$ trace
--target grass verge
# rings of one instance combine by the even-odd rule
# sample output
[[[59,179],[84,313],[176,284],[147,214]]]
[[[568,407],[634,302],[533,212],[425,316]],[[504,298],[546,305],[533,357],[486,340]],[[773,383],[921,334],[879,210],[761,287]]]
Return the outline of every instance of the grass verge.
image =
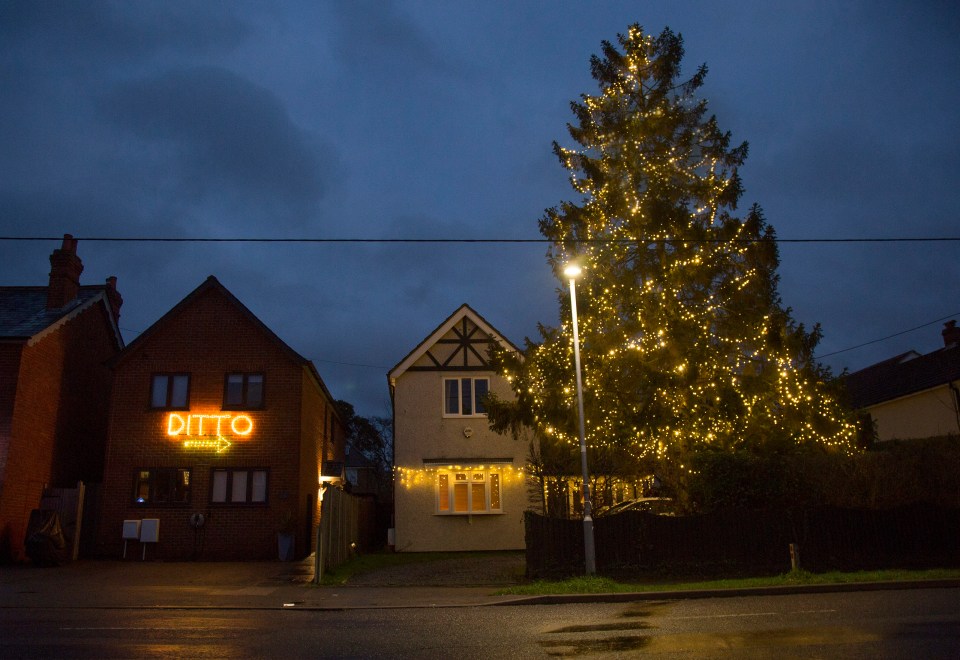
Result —
[[[485,552],[474,553],[470,552],[426,552],[408,553],[376,552],[368,554],[358,555],[334,569],[325,573],[322,577],[320,586],[338,586],[348,583],[351,577],[378,570],[410,564],[441,561],[447,559],[475,556],[488,556],[493,553]]]
[[[652,583],[624,582],[601,576],[588,577],[581,576],[558,581],[536,581],[500,589],[496,593],[500,595],[541,595],[564,594],[615,593],[745,588],[797,585],[832,584],[864,582],[948,579],[960,579],[960,569],[901,570],[891,569],[871,571],[815,573],[799,570],[775,576],[697,581],[659,581]]]

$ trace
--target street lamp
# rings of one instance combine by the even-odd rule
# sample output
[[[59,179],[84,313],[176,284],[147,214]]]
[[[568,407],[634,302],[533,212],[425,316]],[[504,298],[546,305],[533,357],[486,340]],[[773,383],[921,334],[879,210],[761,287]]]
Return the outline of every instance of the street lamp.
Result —
[[[583,485],[583,526],[585,561],[585,571],[588,576],[596,573],[595,549],[591,502],[586,450],[584,412],[581,373],[575,280],[581,273],[581,268],[571,263],[562,271],[569,279],[572,318],[573,324],[573,340],[575,363],[577,398],[578,402],[579,436]]]

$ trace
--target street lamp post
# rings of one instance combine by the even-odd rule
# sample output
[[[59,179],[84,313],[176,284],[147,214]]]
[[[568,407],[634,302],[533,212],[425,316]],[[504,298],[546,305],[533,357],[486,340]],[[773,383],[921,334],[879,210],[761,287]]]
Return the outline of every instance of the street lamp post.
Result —
[[[585,561],[585,571],[587,575],[594,575],[596,571],[595,548],[592,514],[585,436],[585,427],[580,358],[575,280],[582,272],[578,266],[570,264],[564,269],[564,273],[569,279],[573,333],[576,380],[576,389],[578,405],[579,437],[583,486],[583,526]]]

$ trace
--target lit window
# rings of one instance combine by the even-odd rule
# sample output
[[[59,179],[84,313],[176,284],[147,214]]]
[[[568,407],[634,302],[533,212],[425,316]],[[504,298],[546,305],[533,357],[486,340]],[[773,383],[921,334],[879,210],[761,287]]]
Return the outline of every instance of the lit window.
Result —
[[[262,407],[264,398],[264,376],[260,373],[231,373],[226,376],[224,395],[224,408],[240,408],[249,409]]]
[[[186,504],[190,503],[191,477],[191,470],[187,468],[144,468],[137,470],[134,487],[134,500],[137,505],[172,504]]]
[[[151,394],[151,407],[169,409],[189,409],[189,384],[190,378],[189,374],[154,374],[152,379]]]
[[[211,489],[211,503],[236,504],[242,503],[253,504],[261,504],[267,501],[268,472],[264,469],[236,469],[219,468],[212,470]]]
[[[444,416],[477,416],[486,414],[486,409],[484,405],[484,399],[488,393],[490,381],[486,378],[475,378],[466,377],[458,378],[444,379]]]
[[[500,482],[501,474],[495,471],[468,470],[464,471],[439,472],[437,478],[437,513],[454,515],[502,513]]]

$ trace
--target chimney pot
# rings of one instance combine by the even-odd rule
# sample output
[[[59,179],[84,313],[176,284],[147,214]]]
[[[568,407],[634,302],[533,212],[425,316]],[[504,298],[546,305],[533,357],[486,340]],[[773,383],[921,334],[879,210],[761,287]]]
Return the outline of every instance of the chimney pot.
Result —
[[[117,290],[116,286],[117,282],[117,276],[111,276],[106,279],[106,294],[115,322],[119,323],[120,311],[123,301],[121,294]]]
[[[61,248],[54,250],[50,257],[51,268],[47,296],[47,309],[58,309],[64,306],[76,298],[80,287],[79,281],[83,268],[82,262],[77,255],[77,240],[71,234],[64,234]]]
[[[960,342],[960,328],[957,327],[955,319],[944,323],[944,328],[942,331],[942,335],[945,347],[957,346]]]

